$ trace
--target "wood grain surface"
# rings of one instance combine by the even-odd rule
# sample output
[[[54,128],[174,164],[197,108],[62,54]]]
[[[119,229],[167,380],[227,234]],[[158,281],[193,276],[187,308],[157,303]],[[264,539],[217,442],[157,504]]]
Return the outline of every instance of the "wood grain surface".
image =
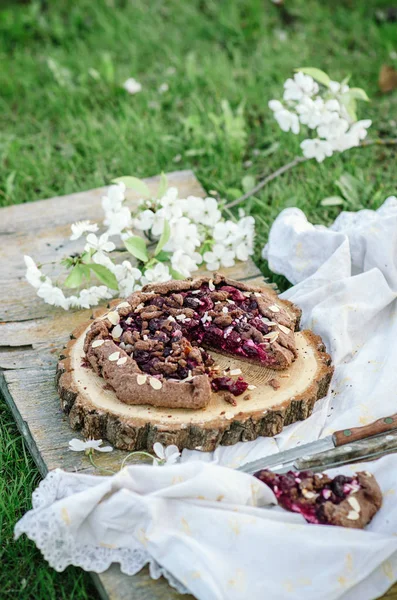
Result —
[[[71,222],[84,219],[101,221],[103,217],[100,200],[106,189],[99,189],[0,209],[0,277],[1,293],[0,316],[0,389],[15,418],[19,429],[42,475],[55,468],[90,473],[94,471],[85,454],[68,452],[68,442],[74,434],[62,412],[54,382],[55,372],[59,354],[69,339],[70,332],[91,317],[93,310],[68,312],[45,305],[25,281],[23,255],[31,254],[37,262],[51,263],[76,251],[81,244],[69,241]],[[132,578],[120,573],[118,566],[114,565],[105,573],[93,576],[101,599],[110,600],[175,600],[182,597],[164,580],[152,581],[146,568]],[[189,195],[201,196],[205,193],[191,171],[181,171],[168,174],[169,183],[178,187],[182,197]],[[227,271],[230,277],[259,284],[264,282],[256,265],[250,262],[237,265]],[[118,468],[126,452],[117,451],[99,455],[96,460],[101,467]],[[158,188],[159,177],[145,180],[153,192]],[[384,598],[390,600],[397,600],[397,585]],[[45,271],[52,275],[57,275],[57,266],[49,263]],[[136,195],[129,191],[128,200],[132,207],[137,200]],[[192,596],[182,596],[188,600]]]

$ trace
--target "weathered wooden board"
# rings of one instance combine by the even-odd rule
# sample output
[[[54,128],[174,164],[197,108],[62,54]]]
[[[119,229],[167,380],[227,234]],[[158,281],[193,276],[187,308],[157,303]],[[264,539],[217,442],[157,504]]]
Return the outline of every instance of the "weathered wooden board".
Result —
[[[102,220],[102,213],[100,201],[105,189],[97,189],[81,193],[0,209],[0,276],[1,280],[0,331],[0,389],[11,410],[30,451],[42,475],[57,467],[72,471],[93,472],[92,466],[84,455],[68,451],[68,441],[75,435],[62,413],[54,382],[54,377],[59,353],[69,338],[70,332],[91,317],[91,311],[66,312],[46,306],[24,280],[23,254],[29,254],[42,263],[49,263],[71,253],[79,247],[79,242],[68,242],[70,222],[83,219]],[[152,581],[146,569],[134,577],[126,577],[115,564],[105,573],[93,576],[101,598],[108,600],[175,600],[181,597],[164,580]],[[190,170],[168,174],[170,184],[178,187],[182,196],[191,195],[201,196],[205,193]],[[230,277],[255,283],[264,283],[253,262],[236,265],[227,271]],[[107,454],[101,454],[97,460],[101,467],[117,469],[125,455],[121,450]],[[146,180],[152,191],[157,189],[159,177]],[[397,586],[385,598],[397,600]],[[132,192],[128,199],[132,206],[138,199]]]

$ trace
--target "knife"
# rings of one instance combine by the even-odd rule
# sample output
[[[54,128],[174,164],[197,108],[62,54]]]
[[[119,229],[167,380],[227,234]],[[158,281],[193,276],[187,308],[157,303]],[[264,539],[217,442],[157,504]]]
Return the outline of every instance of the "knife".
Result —
[[[367,444],[360,444],[359,449],[355,442],[366,440],[397,429],[397,414],[379,419],[372,423],[364,426],[336,431],[331,435],[316,441],[265,457],[242,465],[238,470],[251,474],[261,469],[268,469],[280,472],[291,469],[296,466],[297,470],[302,470],[302,465],[309,465],[313,463],[328,463],[328,469],[334,458],[338,458],[337,464],[346,463],[343,457],[348,458],[352,454],[357,455],[356,450],[360,449],[359,458],[369,458],[375,454],[391,451],[393,446],[397,446],[397,437],[387,435],[369,448]],[[344,446],[350,446],[351,443],[352,447],[335,453],[335,449]],[[385,440],[387,446],[386,450],[382,450]],[[333,455],[325,461],[326,455]],[[388,436],[393,439],[387,440]]]

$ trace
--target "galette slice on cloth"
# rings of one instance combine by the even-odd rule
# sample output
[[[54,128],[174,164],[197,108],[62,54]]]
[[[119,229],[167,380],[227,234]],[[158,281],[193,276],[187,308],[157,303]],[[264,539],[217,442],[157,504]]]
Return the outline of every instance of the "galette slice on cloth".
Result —
[[[249,385],[240,377],[236,379],[220,375],[210,354],[211,350],[269,368],[282,370],[288,368],[297,356],[294,332],[298,328],[301,311],[289,301],[281,300],[272,290],[247,285],[216,274],[212,279],[208,277],[146,285],[141,292],[136,292],[105,315],[95,320],[86,335],[84,347],[86,358],[97,374],[105,379],[121,401],[128,404],[147,404],[160,407],[199,409],[208,406],[212,391],[225,390],[236,396],[244,393]]]
[[[290,471],[285,474],[277,474],[265,469],[257,472],[255,476],[272,489],[280,506],[287,510],[301,514],[309,523],[318,524],[338,525],[351,528],[362,529],[370,522],[382,505],[382,493],[376,480],[369,471],[359,472],[350,476],[340,474],[332,478],[326,474],[309,471],[296,472]]]

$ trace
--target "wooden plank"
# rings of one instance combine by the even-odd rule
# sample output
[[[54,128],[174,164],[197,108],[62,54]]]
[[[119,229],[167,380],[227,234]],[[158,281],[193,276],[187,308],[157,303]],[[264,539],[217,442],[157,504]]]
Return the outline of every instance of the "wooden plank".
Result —
[[[51,262],[71,253],[78,247],[78,243],[68,241],[70,221],[85,219],[98,221],[103,219],[100,200],[106,188],[0,209],[0,250],[2,301],[0,314],[0,388],[33,457],[43,477],[49,470],[59,467],[66,470],[93,473],[93,468],[85,454],[68,452],[68,442],[74,435],[60,409],[59,400],[54,383],[55,369],[58,357],[72,330],[91,317],[92,311],[67,312],[47,306],[37,297],[34,291],[23,279],[25,268],[22,255],[27,252],[40,262]],[[118,566],[114,565],[105,573],[92,575],[103,600],[175,600],[181,596],[163,580],[152,581],[146,568],[133,578],[121,574]],[[181,196],[193,195],[204,196],[204,191],[191,171],[183,171],[168,174],[169,184],[178,186]],[[230,277],[259,284],[264,282],[257,267],[250,261],[227,270]],[[99,454],[95,460],[100,468],[117,470],[126,454],[120,450],[109,454]],[[153,191],[157,189],[159,177],[145,180]],[[397,586],[384,598],[397,600]],[[129,192],[129,201],[132,207],[138,198]],[[55,266],[50,273],[57,274]]]
[[[106,188],[96,190],[41,201],[31,204],[8,207],[0,210],[0,249],[2,297],[0,312],[0,388],[36,463],[43,477],[49,470],[59,467],[66,470],[93,473],[94,469],[85,454],[68,452],[68,441],[75,435],[62,412],[54,383],[55,367],[62,348],[69,339],[72,330],[91,317],[92,310],[68,312],[47,306],[36,296],[35,292],[24,280],[23,254],[28,253],[41,263],[56,261],[76,250],[78,243],[68,241],[71,221],[86,219],[98,221],[103,218],[100,200]],[[133,578],[123,575],[115,564],[107,573],[93,576],[102,597],[113,600],[152,599],[175,600],[179,595],[163,580],[155,582],[150,578],[147,568]],[[169,184],[178,186],[181,196],[193,195],[204,196],[204,191],[190,170],[168,174]],[[228,270],[229,276],[238,279],[256,278],[261,273],[251,261],[245,264],[240,263]],[[110,454],[101,454],[95,459],[101,469],[118,470],[126,452],[115,451]],[[159,177],[145,180],[154,193],[157,188]],[[128,198],[132,207],[138,199],[132,192]],[[50,267],[50,275],[58,274],[56,268]]]

